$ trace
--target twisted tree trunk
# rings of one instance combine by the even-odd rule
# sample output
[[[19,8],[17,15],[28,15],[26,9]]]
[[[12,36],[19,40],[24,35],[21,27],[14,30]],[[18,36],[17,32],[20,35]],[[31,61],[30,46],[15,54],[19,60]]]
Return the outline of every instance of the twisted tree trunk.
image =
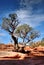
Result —
[[[12,33],[8,28],[8,31],[10,34],[14,42],[14,51],[16,49],[17,52],[18,50],[18,39],[13,35],[13,31]]]
[[[12,35],[13,36],[11,36],[14,42],[14,50],[15,48],[17,52],[18,48],[18,39]]]

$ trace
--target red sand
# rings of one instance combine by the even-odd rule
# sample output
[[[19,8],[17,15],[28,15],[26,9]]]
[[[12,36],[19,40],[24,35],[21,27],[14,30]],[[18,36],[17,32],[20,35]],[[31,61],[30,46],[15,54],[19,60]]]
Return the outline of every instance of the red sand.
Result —
[[[31,53],[29,53],[29,55],[26,54],[26,55],[25,54],[23,55],[21,54],[18,56],[18,54],[16,53],[16,56],[13,56],[11,57],[11,53],[10,56],[4,56],[4,57],[1,57],[1,52],[0,52],[0,65],[44,65],[44,47],[37,47],[37,48],[31,49],[30,47],[26,47],[25,50],[28,50],[29,51],[30,49]],[[13,46],[12,45],[11,46],[7,46],[7,47],[5,46],[4,47],[1,47],[0,51],[2,50],[2,51],[5,51],[5,52],[2,53],[2,55],[5,54],[5,52],[10,51],[12,52],[13,49]],[[8,50],[6,51],[6,50]],[[13,55],[14,55],[15,53]]]
[[[44,65],[44,57],[33,57],[33,58],[25,58],[24,60],[16,60],[12,58],[12,59],[11,58],[8,59],[8,58],[2,58],[2,59],[0,58],[1,59],[0,61],[0,65]],[[3,59],[3,60],[2,60]]]

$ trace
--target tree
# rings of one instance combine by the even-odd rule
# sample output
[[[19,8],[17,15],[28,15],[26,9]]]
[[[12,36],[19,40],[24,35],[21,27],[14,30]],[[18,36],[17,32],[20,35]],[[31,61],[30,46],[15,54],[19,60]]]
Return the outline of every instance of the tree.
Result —
[[[17,15],[15,14],[9,14],[9,18],[3,18],[2,27],[4,30],[8,31],[12,38],[14,42],[14,46],[17,46],[18,48],[18,41],[16,37],[14,36],[14,32],[19,23],[17,19]]]
[[[16,33],[19,33],[19,35],[23,40],[23,42],[27,42],[27,43],[33,40],[38,37],[39,37],[39,32],[34,30],[33,28],[26,24],[22,24],[24,25],[20,25],[16,30]]]
[[[42,38],[41,43],[42,46],[44,46],[44,38]]]
[[[44,42],[44,38],[42,38],[43,43]]]
[[[22,25],[18,27],[17,27],[16,31],[17,35],[18,33],[19,35],[23,40],[24,43],[24,40],[26,37],[29,31],[30,32],[32,29],[32,27],[28,26],[30,25],[24,24]]]
[[[32,30],[30,34],[30,37],[32,40],[35,39],[35,38],[40,36],[39,32],[34,30]]]

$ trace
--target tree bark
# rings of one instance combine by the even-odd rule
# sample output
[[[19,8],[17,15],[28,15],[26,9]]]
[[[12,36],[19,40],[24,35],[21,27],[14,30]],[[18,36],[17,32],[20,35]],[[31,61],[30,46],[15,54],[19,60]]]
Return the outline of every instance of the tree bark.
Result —
[[[12,35],[13,36],[11,36],[14,42],[14,49],[18,50],[18,39]]]
[[[8,31],[10,34],[14,42],[14,49],[18,49],[18,39],[13,35],[13,31],[12,33],[8,28]]]

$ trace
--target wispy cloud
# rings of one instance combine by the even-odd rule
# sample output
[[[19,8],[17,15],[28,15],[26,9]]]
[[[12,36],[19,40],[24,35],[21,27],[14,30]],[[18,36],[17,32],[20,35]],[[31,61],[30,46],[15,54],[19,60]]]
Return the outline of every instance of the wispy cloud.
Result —
[[[30,26],[35,27],[41,25],[41,22],[44,21],[44,15],[43,11],[44,11],[43,3],[44,1],[42,0],[20,0],[20,9],[16,11],[16,12],[18,16],[18,18],[21,22],[21,24],[22,24],[26,23],[32,25]]]
[[[21,23],[22,24],[26,23],[32,25],[30,26],[35,27],[41,25],[41,22],[44,21],[44,12],[43,14],[44,9],[42,5],[43,0],[20,0],[20,4],[19,2],[20,5],[18,10],[16,10],[17,16],[18,14],[18,18]],[[4,13],[7,18],[9,13],[14,13],[15,11],[12,11],[6,14]]]
[[[31,14],[31,12],[27,10],[20,10],[16,11],[16,12],[18,16],[19,22],[20,20],[22,24],[26,23],[31,25],[33,27],[40,25],[41,25],[41,22],[44,21],[44,15],[42,14]]]

